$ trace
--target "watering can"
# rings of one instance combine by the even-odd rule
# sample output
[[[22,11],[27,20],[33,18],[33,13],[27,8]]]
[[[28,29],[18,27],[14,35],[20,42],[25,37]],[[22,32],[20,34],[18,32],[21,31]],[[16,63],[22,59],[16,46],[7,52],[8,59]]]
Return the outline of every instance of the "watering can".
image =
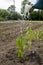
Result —
[[[37,0],[36,4],[35,4],[31,7],[37,9],[42,9],[43,11],[43,0]]]

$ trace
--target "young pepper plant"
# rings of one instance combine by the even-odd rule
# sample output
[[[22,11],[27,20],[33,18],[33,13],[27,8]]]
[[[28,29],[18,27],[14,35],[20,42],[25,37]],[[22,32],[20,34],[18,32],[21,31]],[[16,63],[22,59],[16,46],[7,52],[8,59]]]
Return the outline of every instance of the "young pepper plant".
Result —
[[[18,37],[17,37],[16,41],[17,49],[17,53],[19,58],[23,58],[24,54],[23,53],[24,45],[26,49],[25,42],[26,44],[26,39],[24,38],[22,34]]]
[[[33,32],[31,28],[30,27],[26,33],[26,36],[27,40],[32,41],[32,32]]]
[[[43,31],[40,31],[39,33],[39,37],[42,41],[43,39]]]
[[[37,41],[39,40],[39,36],[40,34],[40,38],[43,39],[43,32],[38,33],[40,32],[37,30],[32,30],[30,27],[27,32],[26,32],[24,37],[22,34],[18,37],[17,36],[16,42],[17,50],[17,54],[19,58],[23,58],[24,56],[24,51],[27,49],[32,47],[32,40]]]
[[[34,41],[38,41],[39,39],[39,31],[37,30],[33,30],[32,35],[32,37]]]

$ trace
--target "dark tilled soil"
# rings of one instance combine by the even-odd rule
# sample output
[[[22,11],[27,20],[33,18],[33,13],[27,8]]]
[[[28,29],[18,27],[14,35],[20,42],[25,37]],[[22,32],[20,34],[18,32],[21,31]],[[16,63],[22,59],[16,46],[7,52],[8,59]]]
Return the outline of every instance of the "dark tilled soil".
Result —
[[[35,29],[42,30],[43,30],[43,22],[38,23],[40,22],[31,22],[33,23],[29,22],[15,22],[13,23],[0,23],[0,65],[43,65],[43,40],[41,41],[33,41],[33,46],[31,50],[35,51],[33,54],[29,49],[26,51],[24,59],[20,59],[17,57],[16,46],[16,41],[17,35],[18,37],[21,33],[21,29],[22,31],[22,33],[25,34],[25,33],[30,26],[34,31]]]

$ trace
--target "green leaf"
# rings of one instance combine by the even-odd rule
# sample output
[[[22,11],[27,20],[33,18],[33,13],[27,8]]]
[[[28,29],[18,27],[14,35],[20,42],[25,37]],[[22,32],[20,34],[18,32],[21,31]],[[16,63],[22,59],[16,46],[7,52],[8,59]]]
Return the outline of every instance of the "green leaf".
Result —
[[[18,56],[19,58],[23,58],[23,52],[20,50],[18,50]]]
[[[31,48],[32,46],[32,42],[30,41],[28,41],[28,47]]]
[[[27,45],[24,45],[23,48],[23,50],[26,50],[27,49]]]
[[[34,30],[32,35],[33,39],[34,40],[38,41],[39,39],[39,31],[38,30]]]
[[[43,31],[40,31],[39,36],[42,41],[43,39]]]
[[[32,40],[32,29],[28,29],[28,31],[26,33],[26,38],[30,40],[31,42]]]

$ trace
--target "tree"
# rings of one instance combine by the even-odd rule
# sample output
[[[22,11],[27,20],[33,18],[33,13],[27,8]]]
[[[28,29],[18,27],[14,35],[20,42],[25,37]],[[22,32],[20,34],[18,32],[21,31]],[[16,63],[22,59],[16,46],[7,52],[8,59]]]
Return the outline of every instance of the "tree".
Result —
[[[7,9],[9,13],[11,13],[15,12],[15,6],[14,5],[10,5],[12,6],[8,7],[8,9]]]
[[[34,11],[30,13],[30,16],[31,20],[43,20],[43,11],[39,11],[41,10],[37,11]]]
[[[7,10],[1,9],[0,10],[0,21],[8,20],[10,14],[9,14]]]
[[[19,13],[15,12],[13,14],[12,12],[11,19],[14,20],[22,19],[22,17]]]
[[[0,10],[0,17],[7,18],[5,17],[9,16],[9,14],[7,10],[1,9]]]

